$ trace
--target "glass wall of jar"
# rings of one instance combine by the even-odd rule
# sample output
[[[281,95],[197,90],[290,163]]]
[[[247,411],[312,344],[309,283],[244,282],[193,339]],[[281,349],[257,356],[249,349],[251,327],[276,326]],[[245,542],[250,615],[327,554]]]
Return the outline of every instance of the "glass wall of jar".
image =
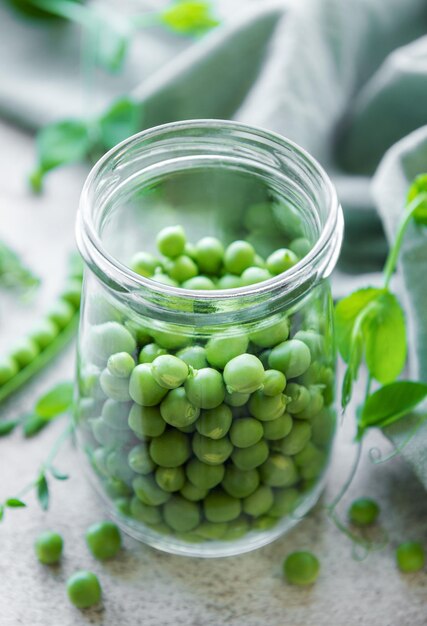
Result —
[[[78,245],[86,264],[79,339],[76,416],[78,445],[95,488],[125,531],[149,544],[166,551],[195,556],[235,555],[268,543],[295,524],[316,502],[323,488],[335,430],[334,392],[335,380],[335,353],[331,294],[327,279],[339,254],[343,228],[342,212],[329,179],[313,158],[291,142],[269,132],[229,122],[204,120],[170,124],[143,132],[114,148],[93,168],[83,191],[77,226]]]

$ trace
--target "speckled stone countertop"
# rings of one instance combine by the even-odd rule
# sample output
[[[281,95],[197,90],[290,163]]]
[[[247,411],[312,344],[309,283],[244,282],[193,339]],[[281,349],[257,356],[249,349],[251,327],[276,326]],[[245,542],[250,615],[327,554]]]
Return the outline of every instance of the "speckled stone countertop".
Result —
[[[359,562],[352,557],[352,544],[328,521],[320,503],[315,511],[285,536],[269,546],[243,556],[211,560],[193,559],[163,554],[127,538],[120,558],[103,566],[89,555],[84,542],[84,532],[89,524],[103,518],[103,509],[80,470],[77,457],[71,446],[65,448],[56,464],[71,476],[70,481],[53,483],[51,511],[43,513],[31,498],[27,510],[8,511],[0,527],[0,626],[82,626],[88,624],[107,626],[287,626],[425,626],[427,622],[427,574],[400,575],[394,564],[394,548],[400,541],[410,539],[427,540],[427,498],[424,490],[401,458],[375,467],[368,459],[368,449],[378,444],[384,450],[389,450],[386,441],[373,435],[367,443],[360,470],[348,495],[343,502],[343,512],[352,498],[362,495],[375,497],[381,505],[381,522],[389,537],[389,546]],[[9,148],[0,154],[0,235],[16,245],[46,277],[45,286],[33,309],[38,309],[59,284],[64,271],[66,250],[72,247],[74,215],[84,174],[83,169],[73,168],[59,173],[49,181],[45,195],[35,200],[25,190],[23,179],[30,167],[32,158],[30,139],[15,129],[0,124],[0,144]],[[34,477],[52,442],[65,426],[60,420],[33,440],[24,441],[19,433],[0,441],[0,498],[13,495]],[[56,381],[73,375],[73,351],[71,347],[50,369],[2,408],[2,417],[12,417],[30,409],[34,399]],[[99,575],[103,588],[103,603],[99,608],[81,612],[70,605],[65,595],[65,581],[72,572],[81,568],[91,569]],[[283,581],[281,567],[285,554],[296,549],[309,549],[319,556],[322,568],[318,582],[310,589],[292,588]],[[322,502],[329,502],[347,475],[355,451],[352,441],[352,413],[351,409],[338,437],[327,489]],[[59,567],[42,567],[35,559],[32,545],[36,534],[48,527],[64,534],[66,555]],[[0,302],[0,344],[3,351],[13,339],[13,333],[21,331],[32,321],[27,308],[10,315],[12,301],[2,294]]]

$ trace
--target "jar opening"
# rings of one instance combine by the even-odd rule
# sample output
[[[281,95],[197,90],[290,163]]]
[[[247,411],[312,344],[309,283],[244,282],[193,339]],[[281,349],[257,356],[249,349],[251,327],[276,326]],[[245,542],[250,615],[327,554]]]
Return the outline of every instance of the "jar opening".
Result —
[[[172,311],[175,316],[216,314],[246,311],[249,316],[256,316],[267,303],[270,311],[287,301],[291,303],[305,295],[311,288],[332,271],[339,253],[343,232],[342,211],[332,184],[322,167],[305,151],[285,138],[261,129],[221,120],[196,120],[168,124],[144,131],[126,140],[111,150],[94,166],[83,188],[77,222],[77,238],[79,249],[90,270],[111,290],[123,294],[134,308]],[[300,215],[303,232],[313,240],[311,250],[294,266],[269,280],[238,288],[201,291],[166,285],[138,275],[127,266],[125,256],[130,248],[142,240],[151,246],[157,230],[164,226],[185,221],[194,233],[211,236],[210,227],[236,233],[246,224],[245,197],[250,198],[251,206],[267,200],[277,207],[278,220],[285,221],[288,229],[294,215]],[[263,241],[267,247],[275,237],[280,243],[280,232],[268,231],[262,217],[257,231],[266,231]],[[221,224],[212,221],[214,216],[220,215]]]

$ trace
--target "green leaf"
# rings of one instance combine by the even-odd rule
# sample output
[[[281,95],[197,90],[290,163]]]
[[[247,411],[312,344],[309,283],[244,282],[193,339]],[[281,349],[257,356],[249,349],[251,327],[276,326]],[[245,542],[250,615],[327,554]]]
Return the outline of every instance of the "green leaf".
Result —
[[[7,500],[6,499],[5,505],[10,508],[18,508],[27,507],[26,503],[21,500],[17,498],[11,498]]]
[[[359,425],[362,431],[370,427],[375,427],[382,428],[391,424],[404,416],[411,411],[421,402],[427,397],[427,384],[409,381],[397,381],[384,386],[379,389],[367,398],[360,416]]]
[[[41,508],[45,511],[49,508],[49,487],[45,475],[41,474],[37,482],[37,498],[40,504]]]
[[[337,343],[339,351],[345,362],[349,362],[352,346],[352,336],[355,323],[358,317],[384,290],[368,287],[354,292],[345,298],[338,302],[335,308],[335,319]]]
[[[64,474],[59,471],[56,467],[52,466],[48,469],[50,469],[50,472],[55,479],[63,481],[69,479],[69,475]]]
[[[182,1],[174,3],[163,11],[160,15],[160,21],[171,29],[180,34],[201,34],[210,29],[218,25],[219,21],[213,17],[211,3],[206,1],[182,0]]]
[[[4,506],[2,505],[0,505],[0,521],[2,521],[4,517]]]
[[[33,437],[34,436],[47,426],[48,422],[47,420],[37,415],[33,414],[29,414],[25,416],[24,415],[22,424],[24,436],[27,438]]]
[[[40,417],[49,420],[69,410],[73,403],[74,387],[73,382],[64,382],[57,385],[38,400],[35,409],[36,414]]]
[[[106,149],[109,149],[130,136],[136,133],[141,128],[141,119],[140,106],[135,102],[129,98],[123,98],[115,102],[99,120],[99,127],[101,142]]]
[[[405,364],[407,349],[405,320],[403,311],[396,297],[388,291],[378,295],[374,306],[369,313],[363,323],[363,330],[365,341],[365,358],[368,369],[372,377],[383,384],[391,383],[399,376]]]
[[[425,198],[414,212],[413,215],[415,221],[419,224],[423,225],[427,225],[427,172],[426,174],[422,174],[416,177],[410,187],[407,197],[407,202],[408,204],[415,200],[417,197],[425,194]]]
[[[13,432],[17,425],[20,423],[19,420],[3,420],[5,421],[0,421],[0,437],[3,437],[8,435]]]
[[[30,176],[30,183],[35,191],[39,191],[41,188],[43,177],[45,173],[61,165],[77,162],[84,159],[87,155],[91,147],[91,142],[88,128],[86,122],[79,120],[65,120],[44,127],[37,135],[36,144],[38,159],[38,166]]]

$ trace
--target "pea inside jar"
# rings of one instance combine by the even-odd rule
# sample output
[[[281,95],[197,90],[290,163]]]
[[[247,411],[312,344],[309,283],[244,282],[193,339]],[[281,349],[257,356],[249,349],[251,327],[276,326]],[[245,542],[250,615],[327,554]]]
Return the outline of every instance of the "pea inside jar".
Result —
[[[317,299],[306,304],[245,326],[233,325],[225,330],[190,336],[165,325],[161,328],[98,302],[95,324],[91,322],[84,351],[90,356],[80,377],[82,392],[81,410],[89,401],[93,412],[80,411],[79,424],[86,432],[86,449],[105,492],[113,501],[117,515],[134,525],[190,544],[234,541],[269,531],[293,516],[317,485],[327,464],[335,420],[332,406],[334,374],[332,353],[324,332],[324,323]],[[297,264],[300,258],[293,250],[308,251],[309,244],[300,240],[263,258],[252,244],[241,239],[225,245],[218,238],[208,235],[193,243],[188,241],[183,226],[177,225],[160,230],[156,239],[158,254],[139,251],[128,261],[132,271],[150,280],[179,288],[201,290],[236,288],[265,281]]]

